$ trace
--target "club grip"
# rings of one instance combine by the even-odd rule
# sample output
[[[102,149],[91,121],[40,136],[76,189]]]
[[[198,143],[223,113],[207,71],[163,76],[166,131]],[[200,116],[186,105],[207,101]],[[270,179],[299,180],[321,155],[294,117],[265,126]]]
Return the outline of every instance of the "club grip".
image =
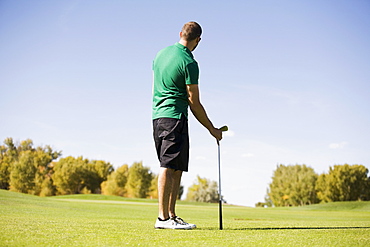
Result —
[[[219,130],[224,131],[228,131],[228,126],[224,126],[220,128],[219,129]]]

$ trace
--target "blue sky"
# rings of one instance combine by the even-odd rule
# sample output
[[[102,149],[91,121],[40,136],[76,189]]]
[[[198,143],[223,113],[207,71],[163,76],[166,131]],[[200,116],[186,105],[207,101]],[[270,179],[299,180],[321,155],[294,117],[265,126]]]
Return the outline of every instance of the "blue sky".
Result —
[[[0,4],[0,101],[1,107],[0,140],[11,137],[18,141],[30,138],[37,145],[51,145],[54,149],[63,151],[63,157],[71,155],[108,161],[117,166],[141,161],[155,173],[159,170],[152,139],[151,118],[152,60],[159,50],[178,41],[182,25],[191,19],[199,22],[203,28],[202,42],[193,53],[201,69],[200,82],[201,100],[215,126],[228,125],[230,130],[221,143],[222,175],[222,188],[224,197],[229,203],[251,206],[263,200],[274,169],[277,164],[305,164],[315,169],[317,173],[327,172],[330,166],[337,164],[362,164],[369,168],[370,154],[370,1],[213,1],[211,5],[208,1],[94,1],[18,1],[2,0]],[[189,187],[198,175],[214,180],[218,180],[216,143],[204,128],[190,115],[191,154],[190,171],[183,176],[183,186]]]

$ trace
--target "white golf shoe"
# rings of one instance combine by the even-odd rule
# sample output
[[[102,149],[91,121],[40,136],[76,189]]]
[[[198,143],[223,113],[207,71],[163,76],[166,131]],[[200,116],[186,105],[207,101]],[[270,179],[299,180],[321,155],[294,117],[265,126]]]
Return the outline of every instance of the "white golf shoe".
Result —
[[[173,216],[175,217],[170,218],[180,224],[185,225],[187,225],[191,227],[191,229],[197,228],[196,227],[196,225],[195,224],[191,224],[186,222],[181,218],[177,216]]]
[[[188,230],[192,229],[191,225],[187,224],[182,224],[178,222],[171,218],[165,221],[161,221],[158,219],[156,220],[155,227],[157,229],[179,229]]]

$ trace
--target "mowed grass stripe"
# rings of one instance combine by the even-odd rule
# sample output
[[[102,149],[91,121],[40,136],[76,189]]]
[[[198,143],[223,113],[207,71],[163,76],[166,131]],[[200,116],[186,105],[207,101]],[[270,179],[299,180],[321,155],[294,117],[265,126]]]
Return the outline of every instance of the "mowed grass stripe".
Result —
[[[218,204],[212,204],[180,202],[178,206],[178,214],[188,221],[197,224],[198,228],[194,230],[155,230],[153,226],[157,213],[157,201],[145,199],[131,199],[98,195],[78,195],[44,198],[0,190],[0,246],[155,246],[303,246],[369,246],[370,240],[370,202],[337,203],[294,208],[253,208],[224,205],[224,230],[218,230]]]

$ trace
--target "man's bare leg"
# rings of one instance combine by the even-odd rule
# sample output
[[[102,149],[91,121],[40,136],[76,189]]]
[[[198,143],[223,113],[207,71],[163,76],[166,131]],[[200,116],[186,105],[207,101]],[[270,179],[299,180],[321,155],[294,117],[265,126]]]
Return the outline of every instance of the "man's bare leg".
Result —
[[[172,184],[173,178],[175,171],[174,169],[166,168],[162,168],[161,166],[158,179],[158,193],[159,217],[163,220],[168,219],[169,217],[169,202],[172,188]]]
[[[172,217],[176,216],[175,209],[176,201],[178,197],[178,194],[181,181],[182,173],[182,171],[178,170],[174,172],[172,182],[172,188],[170,193],[169,202],[169,216]]]

